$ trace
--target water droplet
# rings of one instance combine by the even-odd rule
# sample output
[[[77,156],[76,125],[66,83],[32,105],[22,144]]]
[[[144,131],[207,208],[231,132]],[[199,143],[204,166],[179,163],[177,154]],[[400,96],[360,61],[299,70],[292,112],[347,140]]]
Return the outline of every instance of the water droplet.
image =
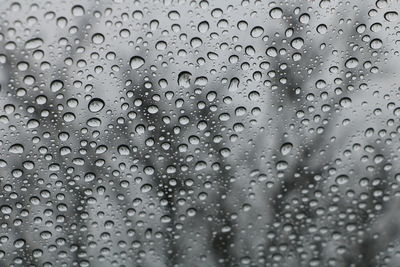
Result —
[[[304,44],[304,40],[301,38],[296,38],[291,41],[291,46],[296,49],[301,49]]]
[[[284,143],[281,147],[280,150],[282,155],[284,156],[288,155],[291,151],[293,147],[292,143],[286,142],[288,143]]]
[[[394,11],[388,11],[390,12],[386,12],[384,15],[385,20],[387,20],[389,22],[393,22],[397,20],[398,18],[398,12]]]
[[[345,108],[346,108],[350,107],[352,102],[350,98],[346,97],[342,98],[340,101],[340,105]]]
[[[97,33],[93,35],[92,38],[92,42],[95,44],[102,44],[104,41],[105,40],[104,35],[100,34],[101,33]]]
[[[33,38],[35,39],[28,40],[25,44],[25,48],[28,49],[34,49],[38,48],[43,45],[43,40],[39,38]]]
[[[190,86],[191,79],[192,75],[190,72],[184,71],[180,73],[179,72],[178,79],[178,85],[185,88],[189,88]]]
[[[130,59],[130,63],[131,69],[135,70],[136,69],[140,68],[141,67],[145,64],[145,60],[141,57],[137,56],[135,56]]]
[[[63,88],[64,84],[61,80],[55,80],[51,82],[50,87],[51,91],[53,92],[57,92]]]
[[[202,44],[202,40],[200,38],[194,37],[196,38],[192,38],[190,42],[190,43],[193,48],[197,48],[201,46]]]
[[[123,156],[126,156],[130,154],[130,150],[128,146],[124,145],[120,145],[118,148],[118,153]]]
[[[264,29],[262,28],[263,27],[258,26],[254,27],[251,31],[251,33],[250,33],[253,38],[257,38],[261,36],[264,32]]]
[[[207,21],[203,21],[199,23],[198,27],[198,31],[201,33],[206,33],[209,29],[209,23]]]
[[[353,58],[348,59],[345,63],[345,66],[348,68],[355,68],[357,67],[359,63],[358,59],[353,57]]]
[[[147,193],[151,191],[152,189],[152,185],[148,184],[144,184],[140,189],[142,193]]]
[[[91,99],[88,105],[88,109],[92,112],[98,112],[102,110],[104,108],[105,104],[103,100],[99,98],[94,98],[92,99]]]
[[[11,146],[8,151],[11,153],[16,154],[22,154],[24,151],[24,146],[20,144],[15,144]]]
[[[80,5],[76,5],[74,6],[73,6],[71,11],[73,16],[80,17],[78,16],[82,16],[86,13],[85,12],[84,8]]]
[[[379,39],[373,39],[370,43],[370,47],[373,49],[377,49],[381,48],[383,44],[381,40]]]
[[[276,7],[272,9],[271,8],[270,14],[269,12],[271,18],[275,19],[279,19],[282,18],[283,14],[283,12],[281,8]]]
[[[345,184],[349,182],[349,177],[346,175],[341,175],[337,176],[336,180],[335,180],[337,184],[341,185]]]

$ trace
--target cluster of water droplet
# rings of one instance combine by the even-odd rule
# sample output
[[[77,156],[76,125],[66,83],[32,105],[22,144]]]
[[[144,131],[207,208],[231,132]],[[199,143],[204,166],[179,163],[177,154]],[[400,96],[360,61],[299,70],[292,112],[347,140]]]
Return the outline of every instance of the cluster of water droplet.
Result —
[[[203,266],[368,266],[383,263],[393,267],[400,263],[400,247],[389,233],[399,230],[400,222],[389,215],[399,202],[400,165],[399,88],[399,47],[398,3],[389,0],[367,1],[247,1],[122,1],[68,1],[64,2],[35,0],[30,2],[6,2],[0,9],[0,152],[0,266],[188,266],[192,264]]]

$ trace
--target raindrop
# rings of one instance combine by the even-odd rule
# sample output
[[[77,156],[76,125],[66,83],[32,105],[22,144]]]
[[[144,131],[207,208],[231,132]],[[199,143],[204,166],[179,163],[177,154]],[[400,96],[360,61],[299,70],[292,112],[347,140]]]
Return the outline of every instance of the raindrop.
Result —
[[[79,5],[74,5],[76,6],[73,6],[71,11],[73,16],[80,17],[78,16],[83,16],[85,13],[85,11],[83,7]]]
[[[104,108],[105,104],[103,100],[99,98],[94,98],[92,99],[91,99],[88,105],[88,109],[92,112],[98,112],[102,110]]]
[[[358,59],[353,57],[353,58],[348,59],[345,63],[345,66],[348,68],[355,68],[357,67],[359,63]]]
[[[126,156],[130,154],[130,149],[125,145],[120,145],[118,148],[118,153],[123,156]]]
[[[349,177],[346,175],[341,175],[337,176],[335,181],[336,181],[337,184],[341,185],[345,184],[349,182]]]
[[[92,38],[92,42],[95,44],[101,44],[103,43],[105,39],[103,35],[99,33],[97,33],[93,35]]]
[[[25,43],[25,48],[28,49],[36,49],[43,45],[43,40],[39,38],[35,38],[30,40]]]
[[[15,144],[11,146],[10,147],[8,151],[11,153],[16,154],[22,154],[24,151],[24,146],[20,144]]]
[[[201,46],[202,44],[202,40],[200,38],[194,37],[196,38],[192,38],[190,42],[190,43],[193,48],[197,48]]]
[[[149,184],[144,184],[140,189],[142,193],[147,193],[151,191],[152,190],[152,186]]]
[[[262,27],[258,26],[256,27],[254,27],[251,31],[251,33],[250,33],[253,38],[257,38],[261,36],[264,32],[264,29]]]
[[[283,14],[283,12],[281,8],[276,7],[272,9],[271,8],[270,14],[269,12],[271,18],[275,19],[279,19],[282,18]]]
[[[381,40],[379,39],[373,39],[370,43],[370,47],[373,49],[378,49],[382,47],[382,45],[383,45]]]
[[[286,142],[288,143],[284,143],[281,147],[280,150],[282,155],[284,156],[288,155],[291,151],[293,147],[292,143]]]
[[[346,97],[342,98],[340,101],[340,105],[345,108],[346,108],[350,107],[352,102],[350,98]]]
[[[387,20],[389,22],[393,22],[397,20],[398,18],[398,12],[394,11],[388,11],[390,12],[386,12],[384,15],[385,20]]]
[[[64,84],[61,80],[55,80],[51,82],[50,86],[50,90],[53,92],[57,92],[63,88]]]
[[[296,38],[291,41],[291,46],[296,49],[300,49],[302,48],[304,44],[304,40],[301,38]]]
[[[199,23],[198,27],[198,31],[201,33],[206,33],[209,29],[209,23],[207,21],[203,21]]]
[[[131,69],[135,70],[136,69],[140,68],[141,67],[145,64],[145,60],[141,57],[137,56],[135,56],[130,59],[130,63]]]
[[[178,79],[178,85],[185,88],[189,88],[190,87],[191,77],[192,79],[192,74],[190,72],[184,71],[180,73],[179,72]]]

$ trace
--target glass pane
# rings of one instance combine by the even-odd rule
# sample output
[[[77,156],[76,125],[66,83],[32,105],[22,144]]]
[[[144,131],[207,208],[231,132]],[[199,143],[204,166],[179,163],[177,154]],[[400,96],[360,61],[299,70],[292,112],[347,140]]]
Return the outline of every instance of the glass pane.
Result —
[[[135,266],[285,266],[400,266],[400,162],[400,57],[399,0],[310,1],[296,0],[261,1],[257,0],[113,0],[46,1],[42,0],[5,0],[0,9],[0,266],[86,267]]]

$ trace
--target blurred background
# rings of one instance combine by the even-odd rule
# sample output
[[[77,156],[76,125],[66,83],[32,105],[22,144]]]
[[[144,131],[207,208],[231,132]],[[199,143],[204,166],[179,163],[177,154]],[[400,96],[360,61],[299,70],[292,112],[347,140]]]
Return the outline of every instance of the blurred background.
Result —
[[[181,0],[56,0],[3,0],[0,9],[0,266],[83,266],[105,267],[114,266],[282,266],[286,267],[305,266],[400,266],[400,163],[400,59],[399,0],[323,0],[319,1],[287,0],[266,1],[252,0],[185,1]]]

